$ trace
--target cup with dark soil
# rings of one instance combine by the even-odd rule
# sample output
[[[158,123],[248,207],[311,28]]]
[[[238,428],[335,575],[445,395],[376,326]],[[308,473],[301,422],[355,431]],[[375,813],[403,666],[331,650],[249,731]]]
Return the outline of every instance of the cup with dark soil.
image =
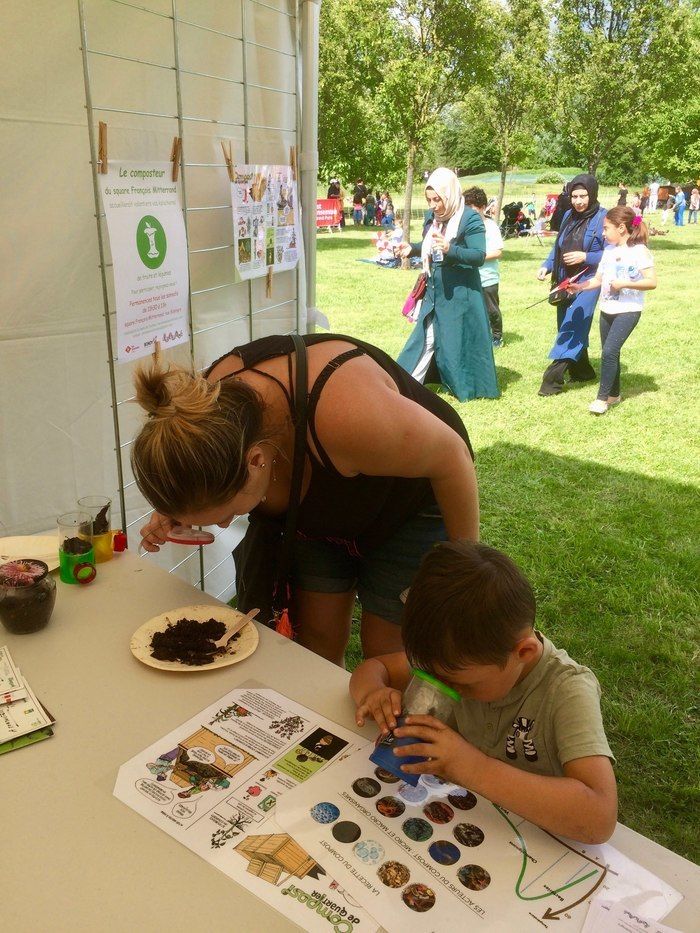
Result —
[[[111,499],[105,496],[86,496],[77,500],[78,507],[81,511],[89,512],[92,518],[92,541],[95,554],[95,559],[97,563],[105,562],[111,560],[114,554],[113,549],[111,525]]]
[[[65,513],[58,517],[58,533],[60,576],[62,582],[71,584],[91,582],[95,575],[95,556],[92,541],[92,516],[87,512],[79,511]]]

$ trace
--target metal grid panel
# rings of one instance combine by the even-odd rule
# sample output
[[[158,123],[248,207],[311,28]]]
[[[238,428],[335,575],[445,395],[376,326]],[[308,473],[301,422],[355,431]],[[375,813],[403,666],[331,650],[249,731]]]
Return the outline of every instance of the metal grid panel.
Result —
[[[290,0],[190,0],[180,13],[176,0],[151,0],[148,5],[119,0],[79,0],[83,65],[110,378],[122,525],[131,531],[132,542],[150,513],[134,482],[128,454],[142,419],[133,401],[133,364],[116,364],[116,324],[112,261],[97,180],[96,122],[102,118],[109,126],[109,155],[133,152],[146,159],[162,159],[174,134],[182,139],[182,188],[188,244],[190,280],[190,344],[167,351],[170,360],[200,368],[232,346],[269,333],[299,331],[300,277],[297,271],[274,276],[274,298],[266,298],[262,281],[235,282],[228,175],[218,140],[230,140],[234,161],[287,162],[290,145],[298,145],[300,114],[297,91],[300,77],[296,15]],[[158,555],[144,555],[219,597],[228,598],[232,592],[231,547],[245,529],[244,519],[218,534],[215,543],[204,549],[166,545]]]

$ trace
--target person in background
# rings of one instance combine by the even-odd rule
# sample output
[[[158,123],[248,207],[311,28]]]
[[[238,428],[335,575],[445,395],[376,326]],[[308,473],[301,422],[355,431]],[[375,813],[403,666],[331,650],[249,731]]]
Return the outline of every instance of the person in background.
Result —
[[[642,216],[648,209],[649,202],[650,196],[650,188],[648,185],[643,188],[641,196],[640,209]]]
[[[685,195],[682,189],[679,185],[675,185],[674,212],[674,220],[676,226],[684,226],[684,215],[687,205]]]
[[[688,224],[698,224],[698,212],[700,209],[700,192],[698,188],[694,187],[691,192],[689,208],[689,215]]]
[[[365,213],[364,222],[365,226],[374,226],[375,222],[376,206],[376,200],[371,190],[368,190],[365,200]]]
[[[362,224],[364,212],[364,204],[367,192],[367,188],[365,186],[362,178],[358,178],[353,190],[353,222],[354,226],[359,226]]]
[[[654,179],[649,186],[649,212],[656,212],[658,204],[658,194],[660,186],[658,180]]]
[[[675,196],[670,194],[664,203],[661,218],[661,223],[664,227],[668,220],[669,214],[674,210],[675,204]]]
[[[569,188],[572,207],[564,216],[555,245],[539,271],[538,277],[542,282],[551,274],[553,287],[571,276],[580,275],[581,282],[593,278],[603,253],[603,221],[606,211],[598,202],[598,183],[594,176],[581,173],[570,182]],[[546,369],[538,395],[544,396],[556,395],[563,391],[565,374],[568,370],[570,382],[583,382],[595,379],[596,374],[588,358],[589,333],[599,292],[591,290],[580,294],[561,293],[556,304],[558,333],[548,357],[553,361]]]
[[[478,270],[485,258],[485,233],[483,219],[474,209],[465,206],[458,178],[450,169],[441,166],[430,175],[425,193],[429,209],[423,229],[423,243],[402,243],[396,253],[403,258],[420,255],[427,283],[419,314],[412,333],[398,358],[398,363],[420,382],[441,382],[460,402],[475,398],[497,398],[499,394],[489,322],[485,307]]]
[[[329,185],[327,194],[327,198],[340,201],[340,222],[338,225],[339,231],[344,225],[342,189],[338,178],[331,178],[329,181]],[[328,231],[332,232],[330,226]]]
[[[394,228],[395,212],[393,202],[388,191],[385,191],[383,195],[380,203],[382,215],[382,225]]]
[[[385,737],[392,730],[397,738],[414,740],[395,749],[397,763],[406,774],[430,774],[478,793],[507,811],[513,811],[546,831],[590,844],[604,843],[616,829],[617,793],[612,754],[605,732],[600,707],[600,686],[593,672],[570,658],[535,628],[536,604],[532,587],[514,562],[495,548],[468,542],[452,542],[434,547],[424,558],[407,596],[402,625],[404,650],[368,660],[358,666],[350,679],[350,694],[355,704],[357,725],[372,717]],[[453,728],[430,715],[409,715],[400,728],[397,721],[412,667],[431,674],[461,694]],[[400,766],[403,757],[418,756],[424,760]]]
[[[503,346],[503,330],[502,315],[499,302],[499,283],[500,279],[499,262],[503,249],[503,239],[499,228],[495,221],[484,215],[488,201],[484,189],[473,187],[466,190],[464,194],[465,204],[478,212],[484,221],[486,241],[486,252],[484,264],[479,267],[479,272],[486,309],[489,317],[494,348],[499,348]]]
[[[639,322],[643,308],[645,291],[655,289],[657,284],[652,255],[647,247],[649,233],[641,216],[628,207],[615,207],[608,212],[602,225],[607,247],[594,277],[582,285],[574,284],[571,289],[576,292],[600,289],[600,329],[602,352],[600,385],[597,397],[588,408],[594,415],[604,415],[610,407],[621,403],[620,384],[620,352],[623,345]]]
[[[381,204],[382,197],[381,193],[378,189],[375,193],[375,221],[378,226],[381,226],[383,217],[382,213]]]
[[[562,191],[556,201],[550,217],[550,230],[559,232],[564,215],[571,207],[571,202],[569,192],[569,186],[567,182],[563,187]]]
[[[641,197],[639,192],[635,192],[632,198],[631,205],[632,209],[637,213],[641,214]]]
[[[618,193],[619,195],[617,205],[620,206],[626,206],[628,193],[628,189],[624,182],[618,182]]]

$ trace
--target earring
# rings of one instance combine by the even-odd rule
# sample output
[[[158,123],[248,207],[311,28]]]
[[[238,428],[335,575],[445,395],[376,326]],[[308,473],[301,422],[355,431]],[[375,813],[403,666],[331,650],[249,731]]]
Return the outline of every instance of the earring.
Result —
[[[264,462],[260,464],[260,468],[264,468],[266,466],[265,462]]]

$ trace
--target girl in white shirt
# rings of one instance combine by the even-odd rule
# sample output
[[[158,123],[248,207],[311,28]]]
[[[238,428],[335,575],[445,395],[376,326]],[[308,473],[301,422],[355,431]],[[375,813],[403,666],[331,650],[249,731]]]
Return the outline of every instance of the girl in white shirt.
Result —
[[[602,415],[621,401],[620,388],[620,349],[639,321],[644,301],[644,291],[655,289],[657,284],[652,255],[647,247],[648,231],[642,219],[630,206],[616,206],[607,213],[603,225],[603,234],[607,245],[595,276],[584,284],[571,286],[572,292],[601,288],[600,301],[600,328],[602,352],[600,385],[597,398],[589,407],[591,414]]]

